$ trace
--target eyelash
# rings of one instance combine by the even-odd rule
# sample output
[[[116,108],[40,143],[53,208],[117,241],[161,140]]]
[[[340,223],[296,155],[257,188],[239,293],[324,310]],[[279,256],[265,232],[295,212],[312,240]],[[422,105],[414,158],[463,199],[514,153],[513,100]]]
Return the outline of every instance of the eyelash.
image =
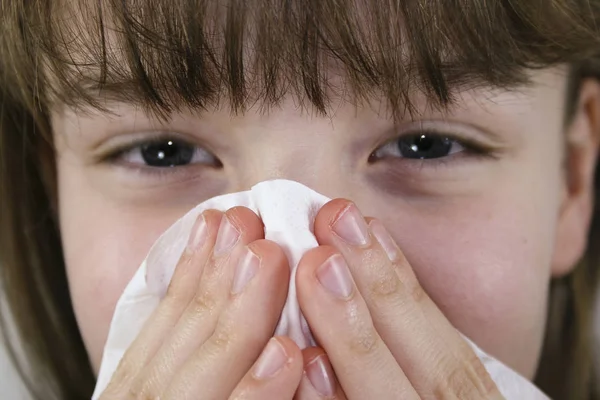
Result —
[[[199,166],[217,169],[222,167],[220,160],[211,152],[203,147],[189,140],[178,137],[178,135],[166,134],[161,132],[127,140],[116,145],[99,156],[97,160],[99,163],[117,166],[127,169],[128,173],[132,173],[149,180],[161,182],[182,181],[191,176],[191,169]],[[127,162],[123,160],[124,156],[128,153],[136,150],[141,151],[142,146],[158,143],[164,143],[168,141],[173,141],[185,145],[193,147],[196,152],[199,148],[214,157],[215,165],[210,166],[204,163],[187,164],[175,167],[157,167],[146,165],[138,165]]]
[[[494,150],[489,146],[486,146],[471,138],[466,138],[462,135],[450,134],[432,129],[425,129],[412,132],[408,132],[387,141],[380,145],[370,154],[369,159],[370,164],[386,161],[397,163],[409,164],[409,168],[417,168],[421,170],[425,168],[430,168],[439,169],[461,161],[469,162],[478,159],[495,158]],[[398,145],[400,141],[419,136],[420,135],[427,135],[433,138],[440,139],[446,139],[461,146],[463,150],[442,157],[426,159],[403,157],[381,157],[376,154],[387,146],[395,144]]]
[[[157,179],[169,179],[180,174],[189,174],[189,169],[195,166],[211,167],[217,169],[223,167],[219,159],[203,147],[192,143],[187,140],[179,138],[175,135],[160,133],[152,136],[133,139],[107,152],[100,160],[102,162],[126,167],[130,171]],[[448,167],[456,162],[473,160],[475,158],[490,158],[494,156],[491,150],[471,139],[464,138],[430,129],[402,134],[381,144],[371,153],[368,160],[369,164],[384,162],[390,162],[395,164],[402,163],[402,168],[419,172],[426,168],[438,169]],[[127,153],[137,150],[141,151],[142,146],[166,142],[170,140],[185,145],[200,149],[213,157],[215,162],[213,166],[203,163],[197,163],[182,165],[174,167],[161,167],[145,165],[139,165],[123,162],[122,159]],[[388,146],[421,134],[425,134],[438,139],[447,139],[462,146],[463,150],[443,157],[427,159],[388,156],[382,157],[377,156],[377,152]]]

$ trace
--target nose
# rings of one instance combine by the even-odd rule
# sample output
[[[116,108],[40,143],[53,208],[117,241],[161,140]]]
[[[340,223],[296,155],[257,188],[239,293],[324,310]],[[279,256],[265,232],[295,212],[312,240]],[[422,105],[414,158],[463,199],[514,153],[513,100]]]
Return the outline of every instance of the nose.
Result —
[[[235,191],[244,190],[262,181],[276,179],[286,179],[296,181],[313,189],[329,197],[340,197],[348,194],[348,182],[352,174],[347,139],[333,128],[331,123],[320,121],[303,120],[280,127],[270,126],[258,132],[253,132],[242,138],[244,151],[239,153],[229,180],[235,187]]]
[[[275,142],[271,143],[264,143],[254,156],[242,167],[237,172],[239,176],[237,186],[248,188],[262,181],[276,179],[286,179],[298,182],[328,196],[339,195],[343,190],[344,173],[340,154],[323,143],[311,143],[291,146],[283,143]]]

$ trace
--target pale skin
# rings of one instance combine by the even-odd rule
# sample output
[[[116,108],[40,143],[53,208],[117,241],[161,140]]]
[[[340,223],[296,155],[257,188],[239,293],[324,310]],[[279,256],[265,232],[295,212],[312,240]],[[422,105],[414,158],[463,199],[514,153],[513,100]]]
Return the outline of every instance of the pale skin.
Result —
[[[294,179],[335,199],[320,210],[314,231],[321,246],[305,255],[298,268],[297,282],[300,305],[321,347],[301,351],[287,337],[269,340],[288,291],[289,267],[277,245],[263,240],[260,219],[247,209],[205,213],[205,237],[180,262],[167,296],[125,358],[106,395],[106,399],[142,396],[166,398],[267,398],[275,392],[278,398],[432,398],[460,393],[460,398],[501,398],[494,385],[455,330],[459,330],[491,354],[531,380],[535,373],[544,332],[548,282],[572,270],[584,251],[593,202],[593,177],[600,126],[600,91],[596,82],[585,81],[571,125],[563,127],[565,74],[562,70],[536,71],[533,85],[513,92],[483,90],[463,93],[457,106],[441,114],[423,105],[419,123],[489,147],[494,157],[462,156],[459,150],[431,168],[426,161],[401,159],[386,152],[379,162],[368,163],[369,154],[415,126],[409,122],[392,131],[391,120],[369,108],[358,109],[342,102],[332,117],[324,118],[300,111],[291,100],[263,115],[256,110],[232,118],[227,109],[200,115],[193,113],[177,115],[164,124],[125,104],[110,104],[118,115],[86,114],[57,109],[52,118],[58,155],[60,222],[73,305],[93,367],[97,370],[113,310],[118,297],[159,234],[194,205],[217,194],[242,190],[271,177]],[[197,164],[175,168],[164,174],[145,174],[134,156],[121,163],[98,162],[98,155],[125,138],[143,136],[157,130],[168,131],[212,152],[224,168],[209,167],[205,158]],[[255,274],[240,291],[233,294],[235,269],[246,246],[261,259]],[[231,221],[240,238],[227,253],[215,256],[212,250],[223,220]],[[267,368],[259,360],[277,360],[276,356],[258,358],[265,347],[284,352],[279,371],[262,377]],[[374,218],[353,217],[350,244],[338,222],[356,213]],[[333,260],[335,274],[323,272],[328,260]],[[338,282],[332,294],[323,282]]]

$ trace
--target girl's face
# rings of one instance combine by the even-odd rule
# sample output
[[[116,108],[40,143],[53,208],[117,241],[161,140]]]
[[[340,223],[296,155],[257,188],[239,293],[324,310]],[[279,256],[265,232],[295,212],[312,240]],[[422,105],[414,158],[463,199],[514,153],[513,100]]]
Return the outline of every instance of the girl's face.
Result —
[[[261,181],[280,177],[298,181],[332,198],[345,197],[354,200],[364,214],[381,219],[405,252],[425,289],[457,328],[490,353],[529,378],[535,373],[545,326],[548,285],[552,276],[565,273],[575,264],[584,247],[591,202],[587,178],[593,168],[594,150],[575,152],[572,162],[565,163],[565,140],[570,134],[590,149],[593,120],[581,106],[571,127],[563,129],[566,83],[563,70],[536,72],[533,84],[515,91],[480,89],[462,92],[455,106],[444,112],[434,111],[422,98],[419,117],[395,125],[378,104],[358,108],[341,100],[333,104],[331,116],[323,117],[301,109],[292,98],[265,114],[258,106],[236,117],[226,108],[207,113],[191,112],[172,115],[168,121],[155,120],[136,107],[114,100],[105,103],[114,113],[57,109],[53,114],[57,158],[61,232],[72,299],[79,326],[94,367],[97,371],[113,311],[122,291],[161,232],[198,203],[216,195],[244,190]]]

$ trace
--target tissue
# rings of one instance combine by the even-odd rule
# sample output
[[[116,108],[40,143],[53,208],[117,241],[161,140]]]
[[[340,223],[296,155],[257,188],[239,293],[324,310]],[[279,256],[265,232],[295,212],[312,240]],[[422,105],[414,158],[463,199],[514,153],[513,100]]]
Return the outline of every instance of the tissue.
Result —
[[[185,247],[196,218],[203,210],[214,209],[223,211],[236,206],[246,206],[259,215],[265,227],[265,238],[278,243],[286,253],[292,270],[288,296],[275,334],[289,336],[302,348],[315,344],[306,321],[302,315],[297,301],[295,283],[295,270],[304,252],[319,245],[313,233],[313,223],[318,211],[330,199],[294,181],[274,180],[259,183],[247,191],[224,195],[210,199],[192,209],[161,235],[154,245],[119,299],[112,319],[94,394],[92,400],[97,399],[108,384],[121,359],[165,294],[177,263]],[[502,394],[508,399],[548,399],[534,385],[503,364],[486,354],[466,338],[498,386]]]

